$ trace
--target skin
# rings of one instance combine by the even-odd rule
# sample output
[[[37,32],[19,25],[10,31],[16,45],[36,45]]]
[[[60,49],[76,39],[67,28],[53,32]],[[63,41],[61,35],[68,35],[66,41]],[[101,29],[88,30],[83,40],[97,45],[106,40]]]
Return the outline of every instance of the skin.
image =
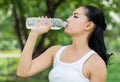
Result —
[[[70,16],[67,20],[67,25],[65,29],[65,33],[71,36],[73,40],[73,43],[64,50],[60,57],[61,62],[70,63],[74,62],[78,60],[83,56],[89,51],[91,50],[88,45],[88,41],[89,37],[95,26],[93,22],[92,21],[88,21],[88,19],[85,15],[86,11],[85,11],[84,7],[80,7],[73,12],[72,16]],[[32,61],[32,56],[35,44],[39,35],[41,35],[49,31],[52,26],[52,24],[50,25],[46,25],[40,24],[38,23],[40,27],[40,29],[34,30],[36,29],[31,30],[31,31],[28,38],[22,53],[19,64],[18,63],[17,75],[24,78],[27,77],[31,76],[35,74],[44,70],[52,65],[57,51],[62,47],[58,45],[54,46],[53,46],[49,48],[43,53],[38,57],[33,60]],[[86,61],[83,67],[83,72],[84,76],[90,80],[90,82],[105,82],[106,80],[106,66],[104,62],[98,54],[94,54]]]

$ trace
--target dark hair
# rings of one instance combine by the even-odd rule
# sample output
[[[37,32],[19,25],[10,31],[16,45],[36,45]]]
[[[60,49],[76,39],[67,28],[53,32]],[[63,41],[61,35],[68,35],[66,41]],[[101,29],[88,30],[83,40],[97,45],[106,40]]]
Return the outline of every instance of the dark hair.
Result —
[[[86,16],[87,16],[89,21],[92,21],[95,25],[95,27],[92,33],[91,32],[91,36],[89,38],[89,42],[88,40],[89,47],[97,52],[99,56],[103,59],[107,66],[109,59],[109,58],[111,54],[107,54],[106,49],[106,47],[104,41],[104,31],[106,28],[105,17],[103,13],[101,12],[103,11],[101,11],[97,8],[93,6],[83,6],[86,10],[87,8],[87,11]]]

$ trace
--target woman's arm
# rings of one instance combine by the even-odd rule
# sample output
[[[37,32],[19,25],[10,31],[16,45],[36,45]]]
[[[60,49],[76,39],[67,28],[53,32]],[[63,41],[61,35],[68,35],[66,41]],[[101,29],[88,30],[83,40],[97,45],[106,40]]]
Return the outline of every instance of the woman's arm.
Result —
[[[22,54],[20,58],[19,65],[18,63],[17,75],[21,77],[28,77],[41,71],[50,66],[52,62],[52,56],[54,48],[55,47],[52,47],[47,50],[41,55],[37,58],[33,60],[32,61],[32,56],[34,49],[35,44],[39,35],[43,34],[49,31],[52,25],[45,25],[41,24],[38,26],[42,27],[43,27],[43,28],[31,30],[31,31],[28,38],[24,48]]]

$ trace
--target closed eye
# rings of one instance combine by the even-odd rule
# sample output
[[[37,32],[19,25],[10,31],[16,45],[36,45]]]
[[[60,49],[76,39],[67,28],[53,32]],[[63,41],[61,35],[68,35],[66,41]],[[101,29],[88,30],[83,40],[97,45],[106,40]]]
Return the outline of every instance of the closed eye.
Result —
[[[78,16],[74,16],[74,18],[80,18]]]

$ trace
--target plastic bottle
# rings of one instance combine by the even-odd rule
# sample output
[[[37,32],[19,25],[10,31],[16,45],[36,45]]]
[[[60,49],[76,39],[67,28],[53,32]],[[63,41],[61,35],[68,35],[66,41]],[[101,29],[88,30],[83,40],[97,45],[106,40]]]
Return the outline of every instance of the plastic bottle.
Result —
[[[30,17],[32,18],[27,18],[26,21],[26,28],[29,29],[39,29],[40,27],[35,25],[35,22],[39,22],[43,24],[48,24],[52,23],[53,24],[53,28],[52,26],[51,30],[58,30],[66,26],[67,25],[66,22],[59,18],[46,18],[48,19],[44,18],[36,18]],[[42,27],[41,26],[41,28],[42,28]]]

